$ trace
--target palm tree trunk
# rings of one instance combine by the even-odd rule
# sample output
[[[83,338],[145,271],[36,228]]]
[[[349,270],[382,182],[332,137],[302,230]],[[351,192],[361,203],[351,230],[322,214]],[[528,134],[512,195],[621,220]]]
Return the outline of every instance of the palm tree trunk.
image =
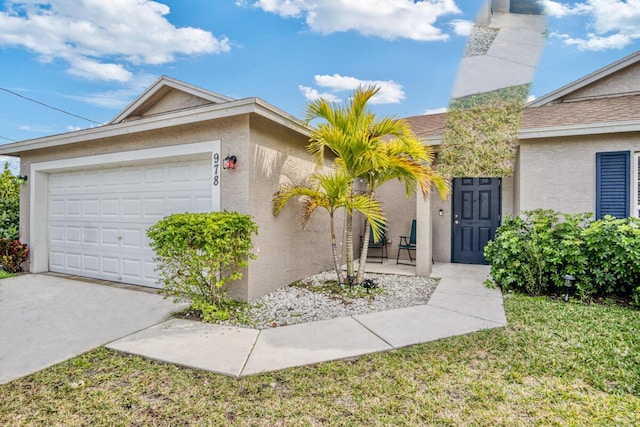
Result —
[[[353,218],[352,213],[347,212],[346,231],[346,252],[347,261],[346,259],[347,267],[347,281],[350,285],[355,275],[354,272],[354,263],[353,240]]]
[[[367,220],[365,223],[365,227],[362,246],[360,256],[359,262],[359,266],[357,274],[355,283],[360,284],[364,279],[365,266],[367,258],[368,252],[368,247],[370,239],[370,224]]]
[[[339,258],[338,258],[336,238],[335,232],[334,221],[334,216],[332,212],[330,215],[331,243],[332,243],[332,250],[334,261],[334,266],[336,271],[337,277],[339,284],[344,284],[344,279],[341,272],[341,267],[339,263]]]

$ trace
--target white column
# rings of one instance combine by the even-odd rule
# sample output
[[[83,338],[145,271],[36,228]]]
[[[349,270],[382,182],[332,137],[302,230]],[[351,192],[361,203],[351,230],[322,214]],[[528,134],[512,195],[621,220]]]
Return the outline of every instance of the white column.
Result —
[[[432,271],[432,230],[431,207],[431,198],[424,199],[418,195],[416,199],[416,274],[419,276],[430,276]]]

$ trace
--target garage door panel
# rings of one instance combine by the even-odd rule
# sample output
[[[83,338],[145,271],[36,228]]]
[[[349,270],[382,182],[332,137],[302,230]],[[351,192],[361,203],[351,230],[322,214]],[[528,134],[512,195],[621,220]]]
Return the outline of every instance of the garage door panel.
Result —
[[[123,278],[128,279],[138,279],[141,277],[142,269],[142,261],[138,260],[124,259],[122,263],[122,274]]]
[[[154,164],[53,174],[49,177],[49,262],[51,271],[74,274],[149,286],[156,286],[158,276],[146,232],[149,227],[167,215],[179,212],[209,212],[212,205],[212,175],[210,159],[166,164]]]
[[[122,246],[129,248],[144,248],[144,242],[142,238],[143,231],[137,229],[122,229]]]
[[[77,217],[81,216],[82,212],[82,201],[79,199],[71,199],[66,201],[65,206],[65,215],[68,217]]]
[[[50,228],[50,239],[52,243],[55,242],[64,242],[65,232],[65,227],[63,226],[57,226],[51,225]]]
[[[65,253],[60,251],[56,251],[52,249],[50,251],[49,264],[51,271],[55,271],[64,270],[65,266]]]
[[[82,260],[82,254],[78,253],[67,252],[65,255],[65,261],[64,259],[65,269],[76,272],[81,272]]]
[[[101,181],[101,175],[100,171],[92,171],[88,172],[83,172],[82,177],[81,183],[84,190],[90,190],[95,189],[100,187]]]
[[[118,247],[120,242],[119,239],[119,231],[117,228],[101,227],[101,238],[100,240],[102,245],[109,246],[113,246]]]
[[[196,197],[193,203],[196,207],[195,212],[207,212],[211,210],[211,197]]]
[[[100,257],[96,255],[84,254],[83,257],[83,269],[88,272],[95,274],[99,274]]]
[[[101,256],[101,272],[108,276],[112,276],[116,278],[120,276],[120,271],[119,267],[120,261],[117,257]]]
[[[50,204],[49,205],[50,216],[57,216],[64,217],[65,211],[65,204],[64,200],[52,200]]]
[[[138,218],[142,216],[142,204],[140,198],[129,198],[125,199],[122,199],[122,217],[134,217]]]
[[[165,171],[167,169],[163,166],[154,166],[150,167],[147,167],[144,172],[144,180],[145,184],[149,185],[156,184],[161,184],[165,182]]]
[[[66,227],[65,228],[65,241],[69,243],[76,244],[81,244],[82,229],[81,227],[75,226],[68,226]]]
[[[102,203],[101,216],[106,217],[119,217],[120,209],[120,201],[116,198],[105,198],[107,199],[102,199]]]
[[[84,199],[82,202],[82,213],[84,217],[94,217],[99,215],[100,211],[100,200],[96,198],[92,198],[88,199]]]
[[[191,170],[189,166],[185,165],[170,165],[167,169],[167,183],[177,183],[184,184],[190,182],[190,174]]]
[[[89,226],[83,226],[83,243],[87,245],[95,245],[99,244],[100,231],[99,227]]]

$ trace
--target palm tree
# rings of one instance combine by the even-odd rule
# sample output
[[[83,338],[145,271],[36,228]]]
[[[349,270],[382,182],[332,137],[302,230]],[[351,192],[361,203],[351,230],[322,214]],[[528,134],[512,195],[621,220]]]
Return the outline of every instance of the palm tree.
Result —
[[[323,164],[327,150],[337,157],[334,162],[338,169],[344,171],[352,180],[351,190],[356,179],[362,179],[368,184],[364,194],[374,201],[374,192],[383,183],[396,178],[404,183],[407,196],[411,196],[419,188],[424,198],[429,195],[431,185],[435,184],[443,198],[448,192],[448,186],[445,180],[432,169],[430,165],[433,160],[433,153],[430,146],[422,145],[405,122],[391,117],[378,118],[366,107],[369,100],[378,93],[379,89],[373,86],[359,87],[346,105],[342,106],[320,98],[310,103],[306,110],[306,118],[308,122],[317,119],[325,120],[313,130],[308,149],[319,166]],[[353,278],[353,215],[347,214],[347,275]],[[380,223],[367,222],[358,274],[354,281],[359,284],[363,278],[369,242],[369,227],[379,228]],[[374,240],[380,237],[374,231]]]
[[[345,283],[338,256],[334,222],[335,212],[340,208],[345,208],[350,216],[354,210],[361,212],[368,220],[377,224],[383,219],[379,203],[367,196],[362,194],[354,196],[351,188],[352,178],[342,171],[335,171],[331,173],[317,172],[308,177],[306,183],[300,185],[288,184],[281,184],[273,197],[273,214],[277,216],[289,200],[295,197],[301,197],[300,209],[297,218],[299,226],[304,228],[317,208],[324,208],[330,215],[330,229],[333,259],[338,281],[341,285]],[[378,228],[374,228],[374,234],[381,232]]]

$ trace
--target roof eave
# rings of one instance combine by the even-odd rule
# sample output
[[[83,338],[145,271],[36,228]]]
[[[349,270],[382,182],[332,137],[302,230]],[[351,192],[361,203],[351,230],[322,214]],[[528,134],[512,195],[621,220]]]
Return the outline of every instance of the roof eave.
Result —
[[[556,126],[529,128],[521,129],[518,136],[518,140],[539,139],[557,137],[586,136],[590,135],[619,133],[636,132],[640,132],[640,121],[636,120],[631,120],[627,121],[609,122]]]
[[[172,127],[246,114],[255,113],[308,137],[311,129],[301,121],[269,104],[257,98],[248,98],[221,104],[209,105],[195,109],[180,111],[144,118],[134,121],[112,124],[99,127],[12,143],[0,146],[0,155],[19,155],[23,152],[46,148],[50,148],[95,140],[145,132],[163,128]]]

